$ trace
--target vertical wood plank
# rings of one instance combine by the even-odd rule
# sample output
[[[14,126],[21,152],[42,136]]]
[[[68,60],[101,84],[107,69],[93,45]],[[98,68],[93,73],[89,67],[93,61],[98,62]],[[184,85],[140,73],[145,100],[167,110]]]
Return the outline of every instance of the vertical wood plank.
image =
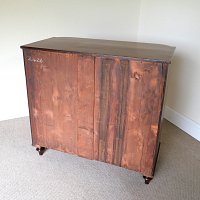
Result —
[[[125,116],[126,94],[128,85],[127,78],[129,72],[128,61],[122,61],[118,58],[97,58],[95,64],[95,101],[95,111],[94,115],[95,127],[95,147],[96,156],[95,158],[101,161],[114,164],[120,166],[121,162],[121,156],[123,139]]]
[[[117,156],[117,151],[119,147],[120,137],[119,131],[120,129],[120,118],[121,110],[122,92],[122,88],[123,88],[122,84],[123,80],[121,71],[121,66],[120,59],[116,58],[112,60],[110,73],[109,80],[109,93],[108,97],[109,101],[109,115],[108,126],[106,144],[106,158],[105,162],[115,164],[117,164],[115,159],[118,155]],[[104,65],[101,66],[104,67]],[[103,61],[106,62],[108,61]]]
[[[148,134],[146,131],[144,134],[144,138],[143,147],[144,145],[143,152],[141,162],[141,171],[144,175],[149,176],[153,176],[153,171],[155,166],[155,160],[158,148],[158,140],[160,127],[160,122],[162,113],[162,109],[164,97],[165,84],[167,72],[167,67],[162,65],[161,63],[157,64],[157,63],[153,65],[153,69],[151,75],[150,87],[154,88],[153,94],[154,98],[152,103],[153,109],[151,113],[151,121],[150,128]]]
[[[126,102],[127,94],[129,86],[129,78],[128,80],[130,70],[129,65],[129,61],[127,60],[120,60],[120,62],[116,69],[116,77],[117,79],[116,84],[116,91],[117,97],[116,95],[115,99],[118,99],[117,106],[115,110],[117,110],[116,116],[117,114],[116,129],[116,135],[114,143],[114,149],[113,164],[120,166],[121,166],[122,153],[123,149],[123,144],[125,128],[126,110]]]
[[[79,56],[78,65],[78,113],[77,120],[78,126],[77,145],[78,155],[85,157],[89,159],[93,159],[94,145],[94,91],[94,57],[88,56]]]
[[[164,85],[162,73],[162,64],[158,63],[139,62],[135,61],[131,61],[130,68],[130,84],[127,96],[127,104],[126,109],[127,115],[124,142],[123,147],[122,166],[131,169],[142,172],[145,176],[152,176],[153,166],[157,143],[158,129],[160,118],[161,106],[162,98],[162,90]]]
[[[101,58],[97,57],[95,63],[95,107],[94,111],[95,131],[95,150],[96,154],[95,158],[101,161],[112,163],[113,161],[114,149],[114,139],[116,134],[117,126],[118,99],[118,86],[117,82],[118,80],[116,74],[119,67],[119,59],[113,60],[115,59]]]
[[[66,54],[54,52],[50,52],[35,50],[26,50],[27,54],[25,52],[25,63],[28,79],[27,83],[28,89],[28,98],[31,103],[30,108],[32,128],[33,144],[55,149],[62,151],[76,154],[77,144],[76,145],[77,137],[77,76],[78,56],[75,54]],[[41,59],[43,62],[32,62],[33,59]]]
[[[32,135],[31,133],[32,139],[32,143],[33,145],[37,145],[39,143],[44,146],[46,145],[46,141],[44,133],[44,129],[42,125],[42,120],[41,109],[42,111],[41,102],[41,92],[42,94],[41,87],[41,83],[39,78],[41,75],[40,67],[40,63],[34,63],[29,61],[30,58],[38,56],[37,55],[38,51],[24,50],[23,49],[26,79],[27,90],[29,109],[29,113],[30,117],[31,127]]]
[[[155,101],[156,103],[157,97],[157,93],[159,86],[160,80],[158,68],[158,64],[150,63],[148,64],[144,63],[147,64],[143,66],[145,71],[144,83],[143,90],[145,93],[145,97],[142,101],[141,113],[140,114],[143,127],[142,126],[143,138],[143,145],[140,169],[143,174],[147,176],[151,176],[152,165],[153,157],[151,157],[154,151],[156,146],[152,146],[152,144],[156,144],[156,137],[155,133],[156,131],[157,133],[159,120],[155,121],[152,120],[156,117],[160,115],[157,112],[157,107],[155,107]],[[159,105],[156,105],[157,106],[159,107]]]
[[[109,96],[111,91],[110,90],[110,85],[111,69],[114,62],[113,60],[109,59],[102,59],[101,71],[100,80],[100,104],[99,111],[100,109],[99,128],[99,160],[105,162],[106,160],[107,155],[106,155],[108,130],[109,128],[110,112],[109,114],[110,109],[110,105]]]
[[[143,140],[143,136],[142,129],[143,123],[142,125],[140,121],[141,105],[142,107],[141,102],[144,97],[145,92],[143,90],[143,80],[144,72],[142,67],[141,62],[134,61],[130,61],[130,71],[128,79],[129,81],[129,85],[127,93],[126,106],[126,118],[125,125],[126,123],[125,129],[123,147],[123,153],[122,157],[121,166],[138,171],[140,171],[140,162],[142,154]]]
[[[95,57],[95,92],[94,109],[94,159],[97,160],[98,160],[99,156],[99,131],[100,113],[100,91],[101,93],[100,86],[100,81],[99,81],[101,77],[101,57]]]
[[[53,114],[54,118],[53,118],[55,125],[54,130],[54,134],[51,135],[51,137],[48,137],[49,141],[48,143],[52,146],[54,145],[54,140],[58,140],[56,149],[66,152],[77,154],[77,113],[78,105],[77,107],[78,91],[78,82],[77,84],[78,76],[78,54],[73,54],[53,53],[53,52],[49,54],[49,60],[52,62],[48,64],[52,69],[51,77],[52,81],[51,93],[44,95],[50,98],[49,110],[53,109]]]

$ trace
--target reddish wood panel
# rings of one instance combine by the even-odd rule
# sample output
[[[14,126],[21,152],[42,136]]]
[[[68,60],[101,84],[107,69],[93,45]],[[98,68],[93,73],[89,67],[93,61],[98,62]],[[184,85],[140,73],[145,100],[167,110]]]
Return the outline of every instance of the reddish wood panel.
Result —
[[[29,109],[30,119],[32,134],[32,145],[36,145],[38,141],[41,145],[46,146],[46,141],[44,133],[44,131],[39,131],[42,129],[41,122],[42,118],[38,111],[38,110],[42,110],[40,102],[41,104],[40,98],[36,98],[41,95],[40,82],[40,80],[37,80],[36,77],[40,77],[41,72],[40,69],[40,64],[36,62],[37,63],[34,63],[27,60],[30,59],[33,54],[34,56],[36,51],[31,51],[27,50],[23,52],[24,54],[24,60],[26,77],[27,89],[28,99]],[[37,90],[37,96],[36,94],[35,90],[36,92]]]
[[[156,153],[157,140],[158,134],[161,109],[163,88],[164,86],[163,82],[162,69],[162,64],[152,64],[154,63],[150,64],[151,69],[150,73],[146,76],[150,76],[150,81],[145,84],[149,84],[149,88],[146,88],[146,92],[148,90],[150,96],[149,99],[151,101],[151,105],[149,102],[143,100],[144,104],[148,109],[146,114],[144,113],[146,112],[140,113],[145,115],[145,116],[149,115],[149,119],[145,118],[146,119],[146,123],[143,134],[144,134],[143,148],[141,162],[141,170],[143,174],[148,176],[152,176],[154,166],[153,165],[154,158]]]
[[[93,159],[94,145],[94,114],[93,116],[94,110],[94,77],[94,57],[88,56],[79,56],[78,65],[78,111],[77,116],[78,120],[77,122],[78,126],[77,145],[78,155],[85,157],[89,159]]]
[[[94,121],[94,130],[95,136],[94,141],[95,159],[142,172],[147,176],[151,176],[152,174],[157,143],[158,129],[160,117],[162,97],[166,72],[162,70],[162,64],[158,63],[141,62],[135,61],[130,61],[117,58],[96,58],[95,65],[95,98]]]
[[[164,85],[163,83],[162,64],[158,63],[136,62],[135,61],[130,63],[130,83],[128,92],[127,97],[127,105],[126,110],[127,114],[125,136],[123,148],[122,166],[131,169],[142,172],[145,176],[152,176],[153,168],[153,163],[156,151],[158,131],[158,129],[160,118],[161,106],[163,89]]]
[[[124,86],[124,82],[126,82],[128,74],[128,61],[121,60],[118,58],[103,58],[97,57],[95,63],[95,99],[94,120],[95,124],[94,128],[95,138],[94,142],[95,159],[106,162],[115,164],[120,166],[121,158],[121,154],[123,139],[124,122],[125,114],[125,104],[126,90],[126,86]]]
[[[95,136],[95,140],[94,147],[95,151],[96,159],[102,161],[112,163],[113,147],[113,141],[115,136],[116,128],[116,119],[113,118],[115,117],[110,115],[110,111],[111,113],[114,106],[116,112],[117,97],[113,100],[115,101],[113,103],[111,97],[112,94],[116,95],[118,91],[112,91],[116,89],[112,87],[113,74],[116,67],[115,68],[115,63],[116,61],[112,59],[103,59],[98,57],[95,61],[95,101],[94,118],[95,124],[94,128]]]
[[[159,146],[161,142],[162,144],[161,137],[161,130],[163,118],[163,114],[162,112],[163,110],[164,100],[166,85],[167,76],[168,68],[168,64],[163,63],[161,71],[162,71],[160,78],[160,101],[161,101],[159,106],[158,104],[158,110],[160,105],[160,110],[158,112],[160,113],[159,120],[157,136],[156,140],[155,151],[153,155],[153,160],[152,169],[149,169],[149,172],[147,172],[153,176],[154,175],[154,171],[156,166],[157,159],[159,151]]]
[[[122,59],[118,65],[118,69],[116,74],[116,79],[118,83],[116,90],[117,92],[118,90],[118,96],[114,98],[118,98],[119,100],[118,105],[117,124],[116,136],[114,144],[114,153],[113,164],[120,166],[121,166],[121,161],[123,149],[124,134],[125,126],[125,120],[127,116],[126,113],[126,103],[127,93],[129,85],[129,74],[130,70],[129,66],[129,62],[128,60],[124,60]],[[113,116],[115,111],[116,110],[113,110]]]
[[[142,78],[144,72],[140,62],[135,62],[131,61],[130,64],[130,71],[128,79],[128,87],[126,103],[126,124],[124,136],[123,151],[122,161],[121,162],[121,166],[131,169],[134,169],[138,171],[140,170],[140,161],[142,153],[143,143],[142,145],[143,140],[143,136],[142,133],[141,128],[143,125],[140,121],[141,101],[143,97]]]
[[[41,50],[25,49],[24,56],[28,95],[32,134],[32,139],[33,145],[37,145],[79,155],[91,159],[99,160],[141,172],[146,176],[151,177],[153,173],[158,142],[158,137],[164,94],[167,70],[168,64],[148,62],[142,62],[120,57],[112,57],[108,56],[100,57],[95,57],[87,55],[43,51]]]
[[[77,144],[76,146],[77,138],[77,104],[73,102],[77,102],[77,67],[71,67],[78,65],[78,56],[75,54],[66,54],[27,50],[25,53],[25,66],[27,77],[27,83],[30,114],[32,129],[33,145],[38,145],[76,154]],[[42,62],[33,61],[38,59],[42,61]]]
[[[142,102],[143,96],[147,95],[144,90],[145,84],[144,86],[144,70],[142,66],[141,62],[132,62],[131,60],[130,66],[129,81],[129,85],[127,93],[127,97],[126,102],[127,100],[126,113],[127,116],[126,121],[125,134],[124,138],[123,151],[122,161],[121,165],[124,167],[131,169],[136,169],[134,170],[140,171],[140,162],[142,154],[143,144],[143,134],[145,121],[149,119],[141,119],[143,118],[141,117],[146,117],[148,118],[148,115],[143,115],[145,116],[140,117],[141,111],[146,111],[146,105]]]
[[[32,129],[33,145],[38,145],[63,151],[79,155],[93,160],[94,144],[94,74],[94,57],[88,56],[83,56],[76,54],[70,54],[47,52],[42,51],[26,50],[24,54],[26,70],[28,95],[29,99],[30,116],[32,125]],[[37,62],[36,60],[41,61],[43,62]]]

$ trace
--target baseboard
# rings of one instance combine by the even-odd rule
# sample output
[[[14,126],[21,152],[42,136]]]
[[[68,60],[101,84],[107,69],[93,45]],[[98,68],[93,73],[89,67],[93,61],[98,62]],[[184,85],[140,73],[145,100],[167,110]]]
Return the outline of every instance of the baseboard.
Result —
[[[191,136],[199,141],[200,141],[200,125],[196,123],[190,119],[177,112],[171,108],[167,106],[165,106],[164,111],[164,118],[166,119],[181,129],[187,133]]]

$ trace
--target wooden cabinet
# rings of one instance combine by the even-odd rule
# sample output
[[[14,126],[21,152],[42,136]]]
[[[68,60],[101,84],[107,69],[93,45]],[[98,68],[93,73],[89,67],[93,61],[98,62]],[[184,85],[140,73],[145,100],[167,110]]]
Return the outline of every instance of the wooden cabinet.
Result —
[[[147,184],[153,176],[158,150],[159,140],[158,141],[164,95],[168,64],[169,64],[174,51],[173,47],[162,45],[115,41],[74,38],[51,38],[45,40],[22,46],[24,57],[31,125],[32,137],[32,144],[36,147],[40,154],[43,154],[45,148],[49,148],[116,165],[140,172],[145,176]]]

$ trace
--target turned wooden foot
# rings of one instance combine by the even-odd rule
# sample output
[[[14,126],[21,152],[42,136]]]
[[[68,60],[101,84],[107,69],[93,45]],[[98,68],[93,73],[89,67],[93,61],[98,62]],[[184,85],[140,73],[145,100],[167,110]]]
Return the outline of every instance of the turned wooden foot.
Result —
[[[144,180],[145,180],[145,184],[149,184],[150,182],[153,178],[151,177],[143,176]]]
[[[39,155],[43,155],[46,150],[46,148],[44,147],[37,147],[36,149],[39,153]]]

